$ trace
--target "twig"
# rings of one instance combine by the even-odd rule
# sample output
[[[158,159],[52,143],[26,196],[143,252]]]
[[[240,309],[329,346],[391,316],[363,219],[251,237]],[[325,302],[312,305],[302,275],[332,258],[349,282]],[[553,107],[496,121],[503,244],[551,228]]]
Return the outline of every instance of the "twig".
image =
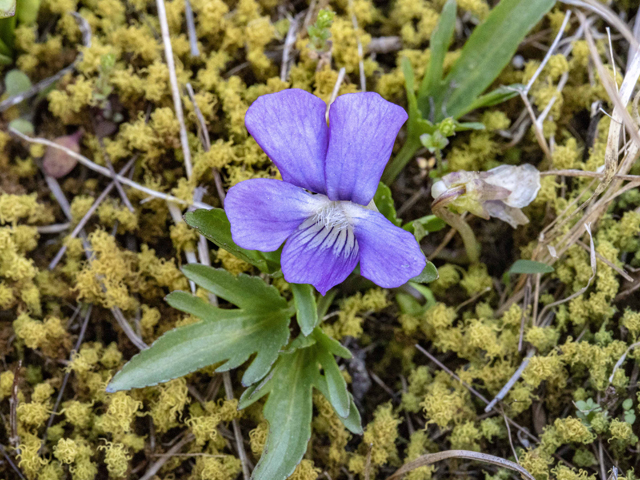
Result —
[[[599,15],[608,23],[615,27],[625,38],[630,44],[630,46],[636,49],[638,48],[638,42],[629,28],[616,14],[603,4],[593,0],[561,0],[562,2],[568,5],[578,6],[592,11]]]
[[[376,37],[372,38],[370,42],[367,46],[367,52],[374,54],[384,54],[397,51],[402,49],[402,41],[401,37],[397,36],[383,36],[381,37]]]
[[[16,473],[22,480],[26,480],[26,479],[20,470],[15,464],[10,457],[6,451],[5,447],[1,444],[0,445],[0,451],[5,458],[8,463]]]
[[[76,237],[84,227],[97,208],[104,200],[116,185],[116,181],[112,181],[101,194],[93,203],[91,206],[69,236],[68,241]],[[68,247],[66,243],[60,249],[50,263],[48,267],[49,270],[53,270],[62,258]],[[135,163],[136,157],[133,157],[121,170],[119,175],[124,175],[129,168]]]
[[[581,295],[588,289],[596,275],[597,264],[596,261],[595,247],[591,233],[590,224],[585,224],[584,227],[588,234],[590,239],[590,263],[592,274],[585,287],[582,288],[568,297],[546,305],[542,310],[536,322],[539,323],[541,318],[543,318],[545,313],[550,309],[554,307],[572,300]]]
[[[107,168],[96,164],[87,158],[67,148],[45,139],[41,138],[32,138],[25,135],[10,126],[9,131],[25,141],[32,143],[39,144],[59,149],[77,160],[88,168],[107,177],[112,178],[111,174]],[[213,208],[209,205],[201,202],[188,202],[172,195],[159,192],[144,186],[123,176],[115,174],[115,177],[122,183],[147,194],[152,197],[184,205],[192,205],[199,208],[209,209]]]
[[[301,12],[290,20],[290,24],[285,40],[282,56],[281,70],[280,75],[281,81],[286,82],[288,77],[289,71],[290,56],[293,46],[295,43],[300,24],[300,21],[305,12]]]
[[[371,378],[390,396],[393,400],[397,400],[397,395],[391,388],[386,385],[380,377],[373,372],[374,371],[369,370],[368,372]]]
[[[164,48],[166,61],[169,72],[169,76],[174,106],[175,114],[180,126],[180,139],[184,160],[187,177],[191,176],[192,170],[191,155],[189,147],[186,127],[184,122],[184,118],[180,94],[177,79],[169,29],[165,9],[164,0],[156,0],[157,9]]]
[[[371,455],[373,446],[373,442],[368,445],[368,451],[365,464],[364,476],[364,480],[368,480],[370,479],[371,467]]]
[[[195,100],[195,95],[192,87],[190,83],[187,83],[186,88],[194,107],[194,108],[202,136],[202,142],[205,152],[210,151],[211,144],[207,127],[204,117]],[[221,203],[224,204],[225,197],[225,193],[220,174],[217,168],[212,168],[213,175],[217,193]]]
[[[456,307],[456,311],[458,311],[462,308],[475,301],[485,294],[492,290],[491,286],[486,288],[476,294],[470,298],[465,301],[461,303]]]
[[[338,77],[334,86],[329,102],[327,103],[326,116],[327,122],[328,120],[330,107],[337,97],[339,90],[344,78],[346,71],[344,66],[339,71]]]
[[[504,409],[501,409],[501,413],[505,422],[505,425],[507,429],[508,437],[511,449],[515,459],[517,463],[519,463],[519,459],[517,453],[517,452],[513,444],[511,431],[507,417],[504,411]]]
[[[6,99],[0,103],[0,112],[4,112],[11,107],[18,104],[27,99],[32,97],[45,89],[69,73],[73,71],[82,58],[82,53],[78,53],[76,57],[72,63],[55,74],[37,83],[27,90]],[[91,28],[86,20],[76,12],[71,12],[77,21],[82,34],[82,42],[85,47],[91,46]]]
[[[489,412],[494,409],[497,403],[506,397],[506,396],[513,386],[521,376],[537,349],[533,348],[527,353],[525,358],[519,367],[509,380],[492,401],[488,403],[484,411]]]
[[[601,479],[603,480],[607,480],[606,471],[606,467],[604,461],[603,449],[602,440],[603,439],[599,438],[599,444],[598,448],[600,469],[601,473]]]
[[[633,286],[617,294],[613,301],[614,303],[618,301],[623,299],[640,288],[640,281],[637,281]]]
[[[628,348],[616,363],[613,368],[612,372],[609,378],[609,384],[611,384],[613,380],[615,374],[617,370],[622,364],[626,358],[629,353],[634,349],[640,346],[640,341],[629,346]]]
[[[387,480],[393,480],[398,479],[407,473],[420,467],[430,465],[437,462],[451,458],[461,458],[478,461],[495,465],[515,471],[519,473],[529,480],[535,480],[535,478],[525,469],[516,463],[510,461],[499,457],[478,452],[462,450],[449,450],[436,453],[426,454],[413,461],[406,464],[396,471],[394,474],[387,478]]]
[[[524,90],[524,94],[527,95],[535,81],[542,71],[555,51],[568,23],[571,15],[571,10],[567,10],[562,24],[559,31],[550,47],[538,68],[527,84]]]
[[[14,372],[14,376],[11,391],[11,395],[9,399],[10,409],[10,415],[9,419],[10,427],[10,433],[9,442],[18,453],[20,452],[19,447],[20,439],[18,431],[18,425],[17,410],[19,398],[18,397],[18,382],[20,370],[22,366],[22,360],[19,360],[16,368]]]
[[[54,234],[63,232],[67,230],[72,226],[71,222],[66,222],[64,223],[54,224],[50,225],[40,226],[36,227],[39,234]]]
[[[104,147],[104,143],[101,137],[98,137],[99,144],[107,166],[111,174],[111,178],[112,178],[116,188],[123,202],[129,211],[133,213],[135,210],[128,197],[121,184],[117,179],[115,170],[110,158]],[[120,172],[121,176],[122,175],[127,172]],[[134,158],[138,157],[136,155]]]
[[[185,15],[187,30],[188,37],[190,46],[190,55],[193,57],[198,57],[200,53],[197,42],[197,36],[194,19],[193,11],[191,5],[190,0],[185,0]]]
[[[486,404],[490,402],[481,394],[468,384],[460,379],[461,378],[449,369],[425,349],[418,344],[414,346],[432,361],[439,367],[460,383],[478,398]],[[509,423],[531,439],[537,443],[540,441],[526,429],[508,417],[507,418]],[[494,410],[499,413],[499,411],[494,408]]]
[[[241,461],[244,480],[249,480],[251,475],[248,464],[246,453],[238,420],[234,417],[232,424],[236,441],[238,453]],[[234,396],[230,373],[226,371],[222,373],[226,396],[228,400],[233,400]]]
[[[636,145],[640,146],[640,136],[637,131],[637,126],[627,111],[626,106],[630,98],[633,89],[624,84],[619,92],[604,67],[601,60],[591,32],[589,28],[585,26],[585,37],[599,77],[608,95],[615,106],[612,117],[613,121],[610,128],[605,155],[605,176],[602,182],[598,186],[593,196],[596,197],[603,192],[612,180],[618,166],[618,148],[620,132],[621,128],[619,123],[623,123]],[[580,21],[584,25],[586,21],[585,16],[580,12],[576,12]]]
[[[629,282],[634,283],[635,281],[633,277],[632,277],[619,267],[618,267],[604,257],[596,250],[595,254],[597,258],[615,271]],[[580,240],[577,240],[576,243],[581,247],[588,252],[590,251],[590,248]]]
[[[46,442],[49,428],[51,428],[61,402],[70,376],[71,371],[69,369],[65,374],[55,403],[47,424],[41,443],[41,449],[43,448]],[[73,358],[73,357],[79,350],[85,336],[92,310],[93,304],[88,304],[84,320],[75,345],[69,357],[70,362]]]
[[[115,306],[110,309],[113,315],[125,334],[134,345],[140,350],[144,350],[148,348],[148,345],[136,334],[131,326],[124,316],[122,312],[119,307]]]
[[[348,4],[357,44],[357,48],[359,61],[359,65],[360,87],[362,92],[366,92],[366,80],[364,68],[363,56],[363,49],[362,45],[358,31],[359,30],[357,18],[354,11],[353,4],[353,0],[349,0]]]
[[[442,241],[434,251],[428,256],[428,260],[431,261],[438,256],[440,252],[444,249],[453,238],[457,232],[454,228],[450,228],[450,229],[447,233]]]
[[[147,470],[140,480],[151,480],[162,467],[172,456],[176,454],[186,445],[194,440],[195,436],[192,434],[187,434],[181,441],[177,443],[154,463]]]

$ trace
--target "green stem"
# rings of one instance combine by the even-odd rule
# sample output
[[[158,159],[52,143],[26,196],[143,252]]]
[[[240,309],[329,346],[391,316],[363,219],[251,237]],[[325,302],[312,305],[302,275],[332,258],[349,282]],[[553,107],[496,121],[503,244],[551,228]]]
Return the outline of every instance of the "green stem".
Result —
[[[385,184],[390,185],[396,178],[413,157],[415,153],[420,147],[421,145],[419,137],[413,138],[409,137],[401,149],[398,153],[387,166],[381,179]]]
[[[433,213],[439,217],[456,230],[461,235],[467,255],[472,263],[479,262],[480,246],[477,241],[474,232],[464,219],[459,215],[453,213],[445,206],[433,210]]]

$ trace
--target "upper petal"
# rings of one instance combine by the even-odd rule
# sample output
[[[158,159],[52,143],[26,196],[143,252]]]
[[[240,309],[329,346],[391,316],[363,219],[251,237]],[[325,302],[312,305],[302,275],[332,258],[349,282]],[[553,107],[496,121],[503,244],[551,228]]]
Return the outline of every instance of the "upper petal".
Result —
[[[276,93],[264,95],[255,100],[246,113],[245,122],[248,131],[279,169],[285,181],[317,193],[325,193],[325,180],[324,165],[327,149],[329,133],[325,118],[326,106],[324,101],[308,92],[298,89],[290,89]]]
[[[322,197],[312,195],[289,183],[273,179],[251,179],[239,183],[228,191],[225,201],[225,209],[231,225],[231,232],[234,242],[243,248],[264,251],[274,251],[323,203]]]
[[[379,94],[371,92],[346,94],[339,96],[331,106],[329,113],[329,123],[330,135],[325,167],[327,194],[331,200],[349,200],[366,206],[374,196],[384,169],[390,157],[397,133],[408,117],[404,109],[383,99]]]
[[[394,288],[402,285],[422,272],[426,264],[426,259],[420,247],[413,234],[394,225],[381,214],[368,209],[353,205],[349,212],[360,251],[360,269],[361,275],[383,288]]]
[[[302,224],[287,241],[282,252],[281,262],[282,270],[285,280],[290,283],[304,283],[313,285],[323,296],[331,288],[345,280],[357,265],[359,250],[352,227],[342,228],[335,226],[326,226],[316,218],[310,218]]]

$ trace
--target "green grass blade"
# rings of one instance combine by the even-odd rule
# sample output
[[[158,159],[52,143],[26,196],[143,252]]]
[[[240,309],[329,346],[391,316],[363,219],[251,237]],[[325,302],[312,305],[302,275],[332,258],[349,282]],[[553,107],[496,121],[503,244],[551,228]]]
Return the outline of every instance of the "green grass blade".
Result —
[[[485,22],[476,28],[466,43],[458,60],[439,88],[434,91],[434,97],[441,99],[446,98],[446,116],[459,118],[468,108],[492,83],[512,58],[518,46],[527,34],[555,4],[555,0],[501,0],[491,12]],[[437,111],[436,115],[443,115],[442,111]]]
[[[418,106],[424,118],[429,118],[429,98],[431,91],[441,83],[442,79],[444,59],[454,34],[457,7],[456,0],[448,0],[442,10],[438,24],[431,37],[430,44],[430,60],[421,84],[418,95]]]

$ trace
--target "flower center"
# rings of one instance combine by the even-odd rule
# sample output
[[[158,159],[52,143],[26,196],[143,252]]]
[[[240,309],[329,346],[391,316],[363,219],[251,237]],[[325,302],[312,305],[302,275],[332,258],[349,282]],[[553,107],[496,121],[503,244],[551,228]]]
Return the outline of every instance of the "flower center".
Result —
[[[330,201],[323,206],[314,216],[314,223],[318,223],[329,229],[335,229],[339,231],[349,228],[350,223],[343,205],[347,202],[339,201]]]

